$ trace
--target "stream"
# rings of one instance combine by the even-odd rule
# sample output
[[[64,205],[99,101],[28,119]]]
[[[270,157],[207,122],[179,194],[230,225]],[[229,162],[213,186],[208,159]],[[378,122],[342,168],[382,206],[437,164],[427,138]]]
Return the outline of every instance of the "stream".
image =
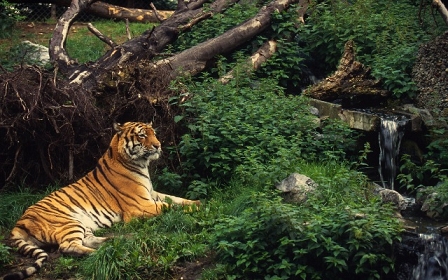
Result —
[[[402,242],[397,246],[394,253],[396,256],[396,274],[397,280],[448,280],[448,239],[440,234],[440,228],[447,224],[434,221],[424,216],[416,207],[414,200],[410,199],[408,206],[408,210],[403,211],[403,217],[405,221],[405,225],[410,231],[404,234]],[[404,129],[402,129],[406,123],[406,119],[396,116],[389,116],[386,118],[381,116],[381,123],[378,138],[380,150],[379,157],[379,175],[384,188],[394,189],[394,182],[396,178],[398,166],[397,162],[400,149],[400,144],[404,134]]]

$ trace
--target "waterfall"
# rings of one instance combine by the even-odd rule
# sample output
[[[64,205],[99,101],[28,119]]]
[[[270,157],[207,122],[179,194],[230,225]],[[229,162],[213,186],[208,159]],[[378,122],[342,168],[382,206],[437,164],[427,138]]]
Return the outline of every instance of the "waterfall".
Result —
[[[448,242],[446,238],[440,235],[436,234],[420,234],[419,236],[422,241],[424,241],[425,245],[424,251],[418,254],[418,263],[414,268],[412,274],[412,280],[448,280],[448,256],[447,252],[448,246]]]
[[[379,145],[380,149],[379,158],[379,172],[381,181],[384,188],[394,189],[394,182],[396,177],[397,169],[397,165],[396,163],[400,148],[401,140],[404,134],[403,127],[407,120],[402,117],[394,116],[388,116],[388,118],[384,117],[381,118],[381,122],[379,134]]]

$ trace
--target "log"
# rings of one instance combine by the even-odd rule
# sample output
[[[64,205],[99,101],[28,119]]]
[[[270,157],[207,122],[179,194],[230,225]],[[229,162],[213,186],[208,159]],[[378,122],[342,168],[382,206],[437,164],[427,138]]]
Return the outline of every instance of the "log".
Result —
[[[358,98],[361,96],[374,96],[385,97],[391,94],[386,90],[384,90],[381,86],[380,80],[375,79],[370,76],[370,68],[366,67],[355,59],[355,53],[354,42],[350,40],[345,45],[343,54],[338,67],[334,74],[330,76],[308,89],[304,90],[303,94],[313,98],[325,101],[333,101],[337,99],[349,99]]]

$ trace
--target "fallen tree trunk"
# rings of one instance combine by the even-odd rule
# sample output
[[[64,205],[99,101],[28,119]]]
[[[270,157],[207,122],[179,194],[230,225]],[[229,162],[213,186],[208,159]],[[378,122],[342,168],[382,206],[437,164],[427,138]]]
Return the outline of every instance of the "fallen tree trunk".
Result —
[[[122,7],[109,4],[101,2],[96,2],[91,5],[87,10],[87,12],[97,16],[105,18],[120,19],[127,19],[134,22],[151,22],[156,23],[165,20],[169,17],[175,12],[171,11],[159,11],[154,9],[150,10],[146,9],[135,9]]]
[[[97,1],[87,8],[86,7],[85,12],[101,17],[105,18],[120,19],[127,19],[134,22],[152,22],[154,23],[162,21],[166,19],[172,15],[173,11],[156,10],[155,8],[151,7],[153,9],[146,9],[128,8],[110,4],[101,1]],[[31,3],[45,3],[57,5],[57,6],[70,7],[72,0],[48,0],[44,1],[40,0],[30,0],[25,2],[28,4]],[[23,3],[26,1],[20,0],[8,0],[8,2],[13,3]]]
[[[284,11],[290,4],[296,3],[300,0],[274,0],[268,5],[262,8],[256,16],[234,28],[216,37],[170,57],[154,61],[154,58],[162,52],[167,45],[175,40],[180,32],[189,29],[193,25],[213,15],[222,11],[230,5],[236,2],[236,0],[218,0],[214,2],[207,8],[203,8],[201,2],[192,2],[187,4],[181,1],[173,15],[156,27],[143,33],[143,34],[109,50],[103,57],[88,65],[80,65],[68,55],[64,47],[69,29],[78,13],[93,4],[95,0],[74,0],[70,7],[58,21],[50,43],[50,57],[56,64],[60,72],[69,78],[71,84],[81,85],[88,91],[109,83],[110,79],[118,77],[122,80],[126,75],[119,75],[126,69],[132,70],[125,66],[138,63],[140,72],[143,66],[145,71],[168,73],[173,80],[180,72],[180,68],[184,72],[193,75],[203,70],[209,62],[218,55],[228,53],[257,35],[270,25],[271,13]],[[143,61],[150,62],[142,64]]]
[[[343,54],[338,67],[334,74],[330,76],[308,89],[304,90],[304,95],[317,99],[325,101],[333,101],[337,99],[352,101],[354,99],[371,98],[372,96],[381,97],[385,97],[389,95],[388,91],[382,88],[379,80],[375,79],[370,76],[370,68],[366,67],[355,59],[354,41],[348,41],[345,45]]]

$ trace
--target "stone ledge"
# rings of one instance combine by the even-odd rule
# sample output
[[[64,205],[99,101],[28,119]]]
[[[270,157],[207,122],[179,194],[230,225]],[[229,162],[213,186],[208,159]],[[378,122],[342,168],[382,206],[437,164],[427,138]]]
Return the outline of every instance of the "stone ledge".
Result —
[[[365,131],[379,131],[381,121],[381,117],[377,114],[347,109],[343,109],[341,105],[319,100],[310,98],[309,103],[312,106],[318,109],[320,118],[324,118],[339,119],[347,123],[351,128],[360,130]],[[405,129],[411,131],[422,131],[423,121],[421,116],[410,113],[404,112],[399,112],[399,115],[400,114],[405,116],[409,119],[405,125]],[[398,112],[391,112],[391,113],[398,113]]]

